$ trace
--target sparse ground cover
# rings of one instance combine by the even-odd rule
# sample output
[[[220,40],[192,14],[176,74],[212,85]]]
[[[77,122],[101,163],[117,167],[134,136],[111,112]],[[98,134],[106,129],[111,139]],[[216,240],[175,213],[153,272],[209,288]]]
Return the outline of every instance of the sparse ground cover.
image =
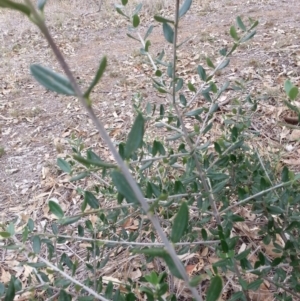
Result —
[[[114,161],[105,144],[99,137],[92,124],[76,99],[62,97],[46,91],[35,82],[29,71],[29,64],[42,62],[61,72],[48,45],[36,28],[23,17],[14,12],[0,10],[1,44],[0,69],[0,220],[5,223],[13,221],[21,226],[30,219],[34,220],[39,231],[50,226],[54,216],[49,211],[48,203],[49,199],[57,199],[67,215],[75,215],[81,202],[81,195],[76,192],[76,184],[68,182],[68,177],[58,169],[56,163],[57,157],[64,158],[70,154],[70,144],[77,146],[81,139],[86,148],[90,147],[103,158]],[[258,134],[251,138],[261,157],[271,160],[279,173],[284,165],[297,172],[300,166],[299,149],[300,130],[295,122],[289,122],[293,116],[282,101],[286,98],[283,88],[284,81],[289,78],[298,86],[300,75],[300,8],[296,1],[283,2],[271,1],[249,1],[241,5],[239,1],[194,1],[193,8],[180,24],[179,40],[189,38],[188,47],[179,48],[178,56],[182,77],[196,84],[200,81],[195,74],[196,67],[207,56],[214,58],[220,48],[230,44],[229,28],[237,16],[249,16],[260,21],[256,38],[236,52],[229,68],[216,75],[221,80],[226,77],[232,81],[244,79],[246,92],[258,98],[258,108],[251,116],[250,130]],[[50,2],[46,10],[47,22],[55,40],[62,51],[82,87],[87,87],[92,79],[101,58],[107,54],[108,67],[103,79],[93,92],[96,114],[103,123],[116,144],[124,141],[134,117],[133,105],[139,101],[138,91],[143,98],[143,104],[166,104],[166,99],[153,92],[152,84],[149,79],[152,72],[144,57],[139,54],[140,45],[126,36],[126,23],[114,10],[113,3],[104,0],[98,13],[97,2],[83,3],[78,1]],[[137,281],[141,276],[139,256],[135,255],[128,259],[129,253],[126,249],[113,249],[109,254],[109,261],[100,273],[106,281],[126,281],[128,277]],[[18,273],[26,283],[29,271],[18,264],[26,258],[15,253],[1,250],[2,254],[0,281],[6,283],[12,273]],[[182,258],[190,275],[209,269],[217,259],[208,247],[203,247],[200,252],[190,253],[190,258]],[[145,11],[141,16],[145,29],[154,22],[152,17],[155,12],[169,17],[173,12],[173,3],[166,1],[162,3],[158,2],[153,3],[145,2]],[[222,109],[216,117],[210,139],[221,134],[222,114],[238,106],[233,93],[227,93],[222,99]],[[152,50],[159,52],[164,47],[166,54],[171,56],[171,47],[165,45],[160,26],[156,26],[152,35]],[[251,296],[252,300],[273,300],[274,285],[266,280],[255,295]],[[251,221],[237,230],[245,233],[245,239],[259,245],[255,222]],[[61,252],[81,257],[82,247],[79,243],[71,248],[66,244],[61,245]],[[122,227],[129,232],[139,230],[133,212],[132,218],[126,219]],[[228,282],[228,289],[223,292],[223,300],[227,300],[238,285],[233,279]],[[189,292],[184,290],[182,283],[175,283],[173,289],[184,299],[189,299]],[[271,258],[276,256],[271,247],[261,245],[265,255]],[[153,129],[145,135],[154,135],[162,139],[168,133]],[[97,178],[80,183],[83,189],[94,186]],[[112,205],[104,198],[101,206],[108,207]],[[195,108],[202,104],[200,99]],[[161,267],[153,267],[162,271]],[[245,215],[250,213],[245,209]]]

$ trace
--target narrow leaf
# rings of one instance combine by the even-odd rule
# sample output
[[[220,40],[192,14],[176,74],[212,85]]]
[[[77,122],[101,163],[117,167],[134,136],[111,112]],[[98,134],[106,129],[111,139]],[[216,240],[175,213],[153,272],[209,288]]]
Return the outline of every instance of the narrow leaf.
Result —
[[[235,26],[231,26],[230,30],[230,34],[233,39],[237,41],[238,39],[239,41],[239,38],[237,34]]]
[[[211,281],[210,285],[207,291],[206,301],[217,301],[221,294],[223,286],[222,279],[218,274],[211,279]]]
[[[299,92],[298,88],[294,86],[294,87],[291,88],[288,94],[288,95],[291,100],[295,100],[297,97]]]
[[[49,208],[51,213],[52,213],[59,218],[60,218],[64,217],[64,213],[60,206],[55,202],[51,200],[49,202]]]
[[[8,238],[11,237],[11,233],[3,231],[1,231],[0,234],[0,236],[4,238]]]
[[[107,59],[108,58],[104,57],[103,58],[101,61],[95,77],[90,85],[88,89],[84,94],[84,97],[88,98],[93,88],[97,85],[101,78],[106,68],[107,63]]]
[[[176,85],[175,90],[177,93],[183,86],[183,79],[181,78],[179,78]]]
[[[117,12],[121,15],[122,15],[128,19],[130,18],[122,11],[120,7],[116,6],[115,7]]]
[[[128,203],[139,203],[139,202],[132,189],[128,183],[126,179],[122,173],[116,170],[113,170],[111,174],[112,180],[119,193],[123,195],[126,199]]]
[[[228,66],[228,65],[230,61],[230,59],[228,59],[224,60],[218,67],[217,70],[219,70],[223,69]]]
[[[246,27],[239,16],[236,18],[236,19],[238,26],[242,31],[246,31]]]
[[[77,154],[73,155],[73,158],[80,163],[88,167],[91,165],[98,166],[96,167],[111,168],[116,168],[117,166],[117,165],[107,162],[101,160],[97,160],[93,158],[94,159],[87,159],[79,155],[75,155]]]
[[[144,4],[140,3],[135,7],[135,9],[132,14],[133,15],[137,15],[141,10],[143,5]]]
[[[170,19],[168,19],[158,15],[155,15],[154,18],[157,22],[164,23],[169,23],[174,24],[174,21]]]
[[[182,94],[180,94],[179,99],[180,99],[180,103],[185,107],[187,105],[187,101],[184,95]]]
[[[287,95],[288,95],[290,91],[293,87],[293,85],[290,80],[286,80],[284,84],[284,88]]]
[[[60,224],[64,226],[72,224],[78,221],[78,219],[79,221],[81,217],[79,216],[72,216],[74,217],[69,217],[63,218],[60,220],[59,221]]]
[[[288,170],[287,166],[284,166],[282,171],[281,178],[283,182],[288,182],[290,180],[289,177],[289,168]]]
[[[37,235],[36,234],[33,238],[33,246],[32,244],[33,248],[33,251],[37,254],[39,254],[41,249],[41,241],[39,236]]]
[[[151,34],[154,27],[155,26],[151,25],[150,26],[147,31],[144,37],[144,40],[146,40],[150,34]]]
[[[14,300],[15,294],[15,287],[14,283],[15,277],[13,276],[11,276],[11,279],[10,279],[8,287],[6,293],[4,300],[5,301],[10,301]],[[1,7],[1,3],[0,5]]]
[[[190,82],[188,82],[188,89],[193,92],[196,92],[197,91],[194,85]]]
[[[211,59],[207,57],[206,60],[207,65],[212,68],[214,69],[215,67],[211,60],[209,60]]]
[[[30,16],[31,12],[29,7],[23,4],[18,3],[8,0],[0,0],[0,7],[6,8],[10,8],[21,12],[28,16]]]
[[[48,0],[38,0],[37,6],[39,10],[43,12],[44,10],[45,5],[47,1]]]
[[[249,40],[256,34],[256,30],[255,30],[251,32],[247,35],[241,39],[240,43],[241,43],[245,42]]]
[[[199,65],[197,69],[198,73],[200,77],[203,81],[206,81],[206,73],[205,69],[201,66]]]
[[[139,113],[135,120],[128,137],[125,147],[125,157],[126,159],[130,158],[131,154],[137,150],[142,145],[144,132],[144,127],[145,121],[142,115]]]
[[[84,194],[84,198],[87,203],[90,207],[94,209],[98,209],[99,207],[99,202],[97,198],[90,192],[89,191],[85,191]]]
[[[163,25],[163,31],[165,39],[170,43],[173,43],[174,36],[174,32],[172,28],[168,23],[164,22]]]
[[[172,226],[171,240],[174,244],[175,243],[179,242],[181,238],[184,234],[188,226],[189,217],[188,206],[186,202],[183,202],[174,220],[173,227]]]
[[[138,27],[140,23],[140,19],[138,15],[136,13],[133,17],[132,23],[134,28]]]
[[[175,265],[174,262],[171,257],[166,250],[165,250],[161,248],[145,248],[143,249],[133,249],[132,253],[144,254],[149,256],[154,257],[156,256],[164,259],[171,273],[171,274],[180,279],[183,279],[182,276]]]
[[[179,18],[180,18],[184,15],[185,15],[188,10],[189,10],[192,3],[192,0],[185,0],[185,1],[181,7],[180,6],[179,13]]]
[[[136,38],[130,34],[128,33],[127,32],[127,36],[139,42],[141,41],[137,38]]]
[[[69,174],[71,171],[71,167],[69,163],[61,158],[58,158],[57,160],[57,164],[61,170]]]
[[[70,177],[70,182],[72,182],[80,180],[85,178],[89,176],[90,174],[90,173],[85,171],[85,172],[80,173],[76,175],[71,178]]]
[[[47,89],[63,95],[74,95],[76,94],[68,78],[60,74],[56,73],[50,69],[37,64],[34,64],[30,66],[30,68],[31,72],[35,79],[43,86]]]
[[[148,52],[149,50],[150,45],[151,47],[151,43],[148,39],[145,44],[145,51]]]

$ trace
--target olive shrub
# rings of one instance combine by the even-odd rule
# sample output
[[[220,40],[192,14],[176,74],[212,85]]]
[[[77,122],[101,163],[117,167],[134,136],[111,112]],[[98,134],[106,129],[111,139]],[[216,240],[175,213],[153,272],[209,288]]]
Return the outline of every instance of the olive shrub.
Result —
[[[2,247],[26,254],[28,261],[23,263],[32,267],[34,272],[27,282],[28,287],[22,287],[21,281],[13,275],[8,283],[0,284],[0,295],[6,300],[13,300],[15,296],[25,294],[34,301],[35,293],[42,291],[45,298],[63,300],[137,300],[145,297],[149,300],[182,300],[187,293],[195,300],[215,301],[224,293],[230,291],[228,300],[250,300],[266,280],[276,288],[271,291],[277,300],[291,300],[299,295],[299,177],[286,167],[278,175],[270,162],[264,160],[251,144],[251,114],[257,107],[255,96],[241,90],[242,84],[221,78],[216,82],[216,75],[230,64],[230,58],[238,47],[254,37],[258,23],[250,18],[245,22],[239,16],[229,30],[233,46],[220,49],[218,60],[206,57],[195,71],[199,77],[199,84],[194,84],[179,75],[177,52],[179,48],[188,47],[187,43],[178,41],[179,23],[191,8],[192,0],[186,0],[181,4],[176,0],[173,20],[156,14],[154,20],[161,26],[166,43],[172,46],[172,55],[161,50],[157,57],[151,54],[151,36],[153,24],[144,33],[140,25],[141,3],[132,9],[125,0],[116,6],[117,12],[128,21],[128,36],[141,44],[140,53],[153,70],[153,75],[149,79],[153,85],[153,92],[164,96],[168,103],[145,103],[137,90],[132,104],[135,114],[135,118],[126,138],[115,147],[104,127],[94,113],[91,93],[105,72],[107,61],[106,57],[102,58],[95,76],[88,89],[82,91],[50,33],[44,21],[44,8],[47,0],[39,0],[36,7],[29,0],[19,3],[8,0],[0,0],[0,7],[18,10],[27,16],[42,32],[66,75],[61,75],[41,65],[34,64],[29,68],[33,77],[48,90],[78,98],[113,155],[115,162],[111,163],[98,155],[95,150],[85,147],[84,141],[74,138],[70,142],[72,151],[65,159],[58,158],[57,163],[61,170],[70,175],[70,181],[77,184],[77,193],[82,196],[82,203],[75,216],[67,216],[56,200],[49,200],[49,209],[57,218],[52,224],[52,232],[38,233],[34,221],[30,219],[27,225],[17,232],[13,223],[3,225],[0,234],[5,243]],[[127,278],[117,282],[111,279],[107,280],[101,273],[121,249],[139,258],[141,275],[138,280]],[[188,261],[183,259],[183,254],[200,252],[207,247],[212,256],[219,259],[192,277],[187,272]],[[209,135],[216,125],[216,114],[220,114],[221,96],[231,90],[236,100],[230,111],[225,111],[219,136]],[[57,245],[68,242],[74,253],[79,251],[76,247],[78,242],[85,242],[85,257],[79,261],[77,257],[58,250]],[[288,80],[285,89],[290,100],[285,103],[296,110],[292,103],[299,91]],[[238,225],[256,223],[256,239],[245,236]],[[127,231],[123,225],[130,217],[137,221],[136,231]],[[82,179],[94,177],[100,180],[90,189],[85,187]],[[106,208],[101,206],[99,198],[104,198],[114,204]],[[272,246],[273,252],[279,256],[271,256],[260,246]],[[231,281],[235,282],[237,287],[227,290]],[[200,98],[201,106],[194,107]],[[248,210],[250,214],[242,214],[242,210]],[[240,98],[235,97],[241,91]],[[183,295],[181,287],[185,288]]]

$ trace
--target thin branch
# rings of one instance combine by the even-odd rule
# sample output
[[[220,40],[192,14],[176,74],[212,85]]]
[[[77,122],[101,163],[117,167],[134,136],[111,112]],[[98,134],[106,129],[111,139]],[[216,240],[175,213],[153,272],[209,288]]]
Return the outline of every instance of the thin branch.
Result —
[[[178,18],[179,0],[176,0],[176,9],[177,15],[175,15],[174,33],[173,48],[173,63],[172,86],[172,102],[176,112],[176,114],[180,122],[185,139],[189,147],[196,164],[196,168],[205,191],[207,192],[211,207],[215,218],[217,223],[220,224],[221,222],[217,207],[215,201],[214,196],[208,185],[207,181],[199,161],[196,154],[192,143],[187,130],[183,121],[182,117],[176,104],[176,87],[175,83],[176,75],[176,65],[177,59],[176,50],[177,46],[178,24]]]
[[[151,63],[154,70],[155,72],[157,69],[157,67],[152,58],[152,57],[148,51],[146,52],[145,52],[147,56]],[[143,47],[144,49],[145,47],[145,42],[143,38],[141,36],[139,32],[137,32],[138,36]]]
[[[284,187],[289,185],[294,182],[292,181],[288,181],[290,182],[281,183],[270,188],[259,192],[240,201],[235,204],[231,205],[224,209],[225,210],[220,211],[220,214],[224,213],[230,210],[235,207],[239,206],[257,197],[263,195],[268,192],[272,191],[278,188]]]
[[[163,122],[159,122],[156,124],[160,124],[163,125],[167,128],[171,129],[181,134],[183,134],[183,132],[178,128],[174,127],[169,124]]]
[[[296,300],[300,300],[300,295],[295,293],[295,292],[286,287],[279,283],[274,281],[271,279],[267,277],[265,277],[263,278],[270,282],[274,284],[276,286],[282,289],[292,295],[298,299]]]
[[[121,245],[134,246],[151,247],[160,246],[164,246],[164,243],[159,243],[155,242],[153,243],[135,242],[108,240],[97,239],[84,237],[75,236],[61,235],[59,234],[57,235],[45,233],[36,233],[36,235],[39,235],[45,237],[49,237],[64,238],[70,240],[86,241],[91,242],[97,242],[105,244]],[[174,246],[199,245],[206,245],[215,244],[221,242],[218,240],[206,240],[204,241],[184,242],[174,243]]]

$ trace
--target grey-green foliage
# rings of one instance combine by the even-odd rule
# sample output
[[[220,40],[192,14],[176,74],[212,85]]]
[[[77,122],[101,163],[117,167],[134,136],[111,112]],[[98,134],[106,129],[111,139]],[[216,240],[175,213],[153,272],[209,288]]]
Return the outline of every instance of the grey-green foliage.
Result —
[[[237,16],[237,27],[232,26],[229,31],[233,39],[231,47],[219,49],[220,61],[208,57],[196,68],[201,84],[195,84],[177,75],[176,57],[168,58],[162,50],[156,58],[151,55],[151,36],[153,25],[142,33],[140,13],[142,5],[137,5],[134,10],[127,9],[127,1],[123,0],[116,7],[117,12],[128,21],[130,32],[129,37],[142,43],[141,52],[153,67],[155,75],[151,79],[155,93],[163,93],[169,101],[169,105],[144,103],[138,90],[133,105],[136,117],[126,139],[118,145],[118,153],[125,161],[138,184],[138,188],[150,205],[147,212],[141,209],[140,200],[127,177],[117,165],[106,161],[98,156],[95,150],[84,148],[84,142],[74,138],[70,141],[72,152],[67,158],[57,160],[57,164],[77,184],[77,193],[82,196],[82,203],[76,215],[67,216],[56,200],[49,200],[49,211],[58,218],[51,226],[52,232],[36,233],[37,228],[34,221],[30,219],[21,232],[16,234],[14,224],[1,225],[0,234],[8,249],[27,250],[26,242],[32,242],[27,264],[38,272],[38,282],[44,281],[45,296],[50,297],[59,290],[58,300],[71,300],[75,292],[79,300],[136,300],[135,289],[150,300],[164,300],[164,294],[169,293],[167,300],[176,300],[176,294],[171,293],[167,279],[169,274],[184,280],[196,300],[216,301],[221,294],[228,270],[235,274],[241,289],[232,293],[229,300],[248,300],[250,291],[258,290],[265,278],[283,291],[273,295],[279,300],[291,300],[291,292],[298,297],[299,285],[299,227],[299,177],[285,166],[279,176],[271,163],[262,159],[249,145],[251,115],[245,103],[250,104],[253,111],[258,107],[254,94],[236,100],[236,107],[226,115],[220,136],[204,144],[200,140],[214,127],[214,117],[219,108],[218,100],[225,91],[242,91],[247,94],[243,82],[215,81],[216,72],[230,66],[230,57],[239,45],[251,39],[255,34],[256,21],[250,19],[246,22]],[[210,282],[204,297],[193,290],[205,279],[205,273],[186,279],[182,271],[183,263],[176,265],[168,247],[157,245],[157,235],[150,221],[153,214],[158,216],[164,229],[179,255],[197,252],[206,244],[219,260],[212,265],[214,271],[206,270]],[[85,100],[84,105],[88,110],[92,108],[91,92],[104,74],[107,58],[103,58],[94,79],[85,93],[79,95],[72,78],[60,75],[39,65],[31,65],[32,75],[47,89],[66,95],[76,95]],[[123,285],[104,282],[99,273],[112,259],[110,255],[124,246],[133,254],[143,254],[140,270],[143,276],[138,281],[123,279]],[[272,258],[262,251],[257,252],[257,259],[254,263],[251,258],[256,245],[248,244],[246,250],[239,252],[242,243],[247,242],[243,234],[236,230],[237,223],[251,222],[236,209],[244,206],[256,215],[259,239],[267,245],[272,242],[278,257]],[[162,32],[167,43],[174,43],[178,35],[178,22],[191,9],[192,0],[184,0],[174,20],[158,15],[153,17],[162,27]],[[57,245],[70,241],[69,247],[76,253],[75,242],[88,238],[83,260],[86,273],[85,280],[79,285],[75,280],[81,264],[76,257],[58,252]],[[39,16],[28,3],[20,5],[8,0],[0,0],[0,7],[19,10],[40,26],[46,1],[38,1]],[[6,300],[12,300],[17,293],[26,288],[13,276],[8,284],[0,284],[0,295]],[[293,110],[298,110],[291,102],[298,96],[298,89],[287,80],[285,90],[291,101],[285,103]],[[168,137],[151,137],[145,129],[152,125],[156,121],[156,127],[167,128]],[[156,258],[162,259],[164,272],[152,270],[148,272],[147,264]],[[126,231],[123,224],[133,213],[138,226],[138,231]],[[84,186],[82,180],[96,174],[103,180],[89,189]],[[113,208],[102,206],[99,195],[114,203]],[[41,256],[41,250],[47,250],[47,260],[30,261],[36,256]],[[47,265],[55,271],[53,281],[44,272]],[[206,102],[198,108],[194,108],[194,102],[200,96]],[[37,283],[28,278],[28,286],[35,290]],[[249,283],[247,274],[254,274],[257,278]],[[150,240],[155,245],[135,244]],[[285,244],[281,245],[276,240],[279,235]],[[78,234],[70,238],[69,230]],[[187,122],[192,125],[192,130],[185,127]],[[16,243],[16,237],[21,234],[20,243]],[[90,218],[91,209],[97,220]],[[173,47],[189,47],[185,43]]]

